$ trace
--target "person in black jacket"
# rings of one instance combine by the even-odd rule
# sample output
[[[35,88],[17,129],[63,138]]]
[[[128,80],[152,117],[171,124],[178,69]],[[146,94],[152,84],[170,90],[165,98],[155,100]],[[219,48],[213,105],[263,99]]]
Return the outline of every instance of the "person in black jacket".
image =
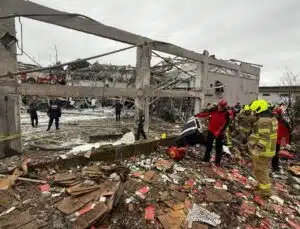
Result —
[[[144,129],[145,116],[144,115],[142,110],[140,110],[139,113],[139,118],[137,122],[137,127],[136,140],[139,140],[140,138],[140,136],[141,134],[144,139],[147,139]]]
[[[52,125],[54,120],[55,120],[56,131],[57,130],[59,129],[59,119],[61,116],[61,107],[59,106],[57,101],[50,101],[50,105],[47,113],[49,117],[49,122],[47,131],[49,131]]]
[[[28,111],[30,115],[32,127],[37,127],[38,125],[38,121],[37,108],[38,110],[37,105],[35,98],[29,105],[29,107]]]
[[[116,120],[116,121],[120,121],[120,117],[121,113],[122,105],[120,102],[121,101],[116,101],[115,106]]]

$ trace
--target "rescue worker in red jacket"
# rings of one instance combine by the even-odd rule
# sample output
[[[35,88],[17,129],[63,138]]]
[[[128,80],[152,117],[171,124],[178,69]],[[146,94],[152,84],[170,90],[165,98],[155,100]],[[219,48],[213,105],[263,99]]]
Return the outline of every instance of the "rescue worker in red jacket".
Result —
[[[272,159],[272,167],[273,171],[278,171],[280,170],[279,163],[279,152],[281,147],[285,147],[290,144],[291,138],[291,129],[290,125],[283,117],[283,111],[281,107],[276,107],[273,112],[273,113],[277,119],[278,123],[277,136],[276,151],[275,155]]]
[[[195,116],[199,118],[208,117],[209,117],[208,132],[206,150],[205,155],[203,159],[204,162],[208,162],[210,161],[211,153],[213,145],[214,140],[216,140],[216,150],[215,165],[220,166],[221,159],[223,150],[223,146],[224,142],[225,132],[230,120],[229,114],[226,108],[227,106],[227,101],[225,100],[220,100],[218,104],[214,107],[204,111],[196,115]]]

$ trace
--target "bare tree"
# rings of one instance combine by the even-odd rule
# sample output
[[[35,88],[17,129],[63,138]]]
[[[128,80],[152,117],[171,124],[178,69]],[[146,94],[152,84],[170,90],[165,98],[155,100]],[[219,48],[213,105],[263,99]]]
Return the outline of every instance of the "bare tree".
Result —
[[[299,74],[296,74],[291,71],[286,67],[284,75],[281,79],[281,86],[285,86],[287,88],[287,92],[283,95],[280,95],[281,99],[285,104],[287,107],[287,113],[291,121],[291,125],[293,126],[295,121],[296,116],[296,112],[294,108],[294,105],[296,101],[296,93],[297,87],[299,84],[298,82],[299,78]]]

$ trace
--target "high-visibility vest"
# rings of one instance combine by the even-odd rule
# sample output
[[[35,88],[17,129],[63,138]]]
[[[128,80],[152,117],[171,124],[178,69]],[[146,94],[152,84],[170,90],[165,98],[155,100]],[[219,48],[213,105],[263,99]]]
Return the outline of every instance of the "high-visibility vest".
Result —
[[[248,144],[250,145],[250,149],[249,147],[250,152],[255,154],[259,154],[259,156],[268,157],[272,157],[275,155],[277,138],[277,133],[278,123],[276,119],[277,118],[267,117],[261,117],[255,122],[254,126],[253,131],[249,138]]]

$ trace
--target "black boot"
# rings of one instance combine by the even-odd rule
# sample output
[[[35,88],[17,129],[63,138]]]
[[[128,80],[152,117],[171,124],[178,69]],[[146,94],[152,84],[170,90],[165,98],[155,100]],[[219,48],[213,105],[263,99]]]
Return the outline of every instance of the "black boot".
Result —
[[[202,158],[202,162],[210,162],[210,158],[211,158],[209,153],[206,153],[203,159]]]
[[[222,151],[221,153],[219,152],[217,153],[216,151],[215,160],[214,164],[219,167],[220,167],[221,163]]]

